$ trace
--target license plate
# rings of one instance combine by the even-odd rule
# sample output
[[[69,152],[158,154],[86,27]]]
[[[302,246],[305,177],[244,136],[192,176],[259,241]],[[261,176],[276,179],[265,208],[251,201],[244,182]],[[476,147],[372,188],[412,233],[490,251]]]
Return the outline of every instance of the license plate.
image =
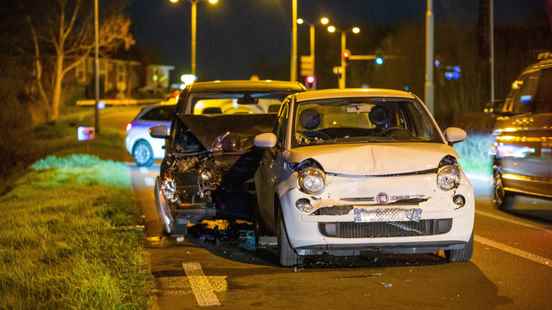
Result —
[[[353,213],[354,218],[354,222],[373,222],[396,221],[411,221],[420,222],[423,212],[421,208],[400,209],[398,208],[380,208],[376,209],[358,208],[354,208]]]

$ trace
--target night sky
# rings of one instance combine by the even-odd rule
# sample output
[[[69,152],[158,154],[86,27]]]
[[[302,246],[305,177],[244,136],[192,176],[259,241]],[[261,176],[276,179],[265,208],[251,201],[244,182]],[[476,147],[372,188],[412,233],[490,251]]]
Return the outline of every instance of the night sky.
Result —
[[[198,75],[201,80],[224,79],[245,79],[254,73],[259,73],[262,78],[287,78],[289,65],[290,33],[290,0],[219,0],[219,4],[213,7],[204,2],[198,5]],[[189,51],[190,29],[189,22],[190,6],[188,2],[183,0],[178,4],[172,4],[167,0],[132,0],[130,11],[138,48],[156,62],[177,66],[173,79],[189,69]],[[339,26],[360,25],[364,27],[371,25],[384,25],[391,26],[407,23],[423,25],[424,20],[425,0],[345,0],[299,0],[299,16],[304,17],[308,20],[316,20],[318,16],[327,15]],[[496,16],[497,24],[528,24],[534,20],[533,16],[543,14],[546,0],[497,0],[496,5]],[[436,0],[434,5],[437,22],[442,21],[473,24],[477,22],[478,0]],[[278,76],[264,76],[259,71],[283,72]]]

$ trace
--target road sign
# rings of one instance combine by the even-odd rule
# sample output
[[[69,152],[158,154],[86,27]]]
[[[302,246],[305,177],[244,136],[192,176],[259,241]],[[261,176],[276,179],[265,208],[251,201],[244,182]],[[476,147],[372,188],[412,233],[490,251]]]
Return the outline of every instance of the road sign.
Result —
[[[95,139],[95,128],[93,127],[89,127],[79,126],[77,129],[77,137],[78,141],[87,141]]]
[[[314,74],[314,63],[313,58],[310,54],[309,56],[301,56],[300,60],[301,62],[300,71],[301,69],[301,76],[313,76]]]

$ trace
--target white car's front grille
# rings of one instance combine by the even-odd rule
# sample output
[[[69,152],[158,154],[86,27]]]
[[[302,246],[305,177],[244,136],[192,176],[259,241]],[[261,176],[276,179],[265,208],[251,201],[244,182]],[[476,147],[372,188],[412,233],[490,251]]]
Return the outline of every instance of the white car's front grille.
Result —
[[[374,238],[397,237],[422,236],[444,234],[450,231],[452,227],[452,219],[433,219],[431,220],[409,221],[383,222],[371,222],[367,223],[345,222],[323,223],[319,223],[319,230],[321,234],[327,237],[346,238]]]

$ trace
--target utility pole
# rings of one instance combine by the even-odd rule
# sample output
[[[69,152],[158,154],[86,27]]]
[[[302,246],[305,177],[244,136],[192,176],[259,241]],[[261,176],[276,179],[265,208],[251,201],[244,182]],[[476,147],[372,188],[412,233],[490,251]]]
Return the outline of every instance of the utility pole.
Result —
[[[489,59],[490,65],[490,88],[491,103],[493,104],[495,101],[495,58],[494,35],[494,0],[489,0],[490,3],[489,8],[489,21],[490,25],[489,29],[490,47]]]
[[[346,32],[341,30],[341,69],[339,81],[339,88],[342,89],[346,88],[346,67],[347,65],[345,57],[346,49]]]
[[[95,120],[95,133],[98,134],[100,133],[100,119],[99,121],[100,115],[99,111],[100,91],[100,79],[99,48],[99,5],[98,0],[94,0],[94,22],[95,44],[94,60],[95,66],[95,71],[94,69],[95,77],[95,114],[94,112]]]
[[[292,0],[292,14],[291,19],[292,29],[291,46],[290,69],[290,81],[297,82],[297,16],[297,9],[298,3],[297,5],[297,0]]]
[[[196,38],[197,34],[197,0],[191,0],[191,72],[194,76],[198,76],[196,74],[196,54],[197,42]]]
[[[425,36],[426,40],[426,61],[425,84],[425,102],[429,109],[432,114],[434,114],[434,25],[433,4],[433,0],[427,0],[426,17],[426,32]]]

